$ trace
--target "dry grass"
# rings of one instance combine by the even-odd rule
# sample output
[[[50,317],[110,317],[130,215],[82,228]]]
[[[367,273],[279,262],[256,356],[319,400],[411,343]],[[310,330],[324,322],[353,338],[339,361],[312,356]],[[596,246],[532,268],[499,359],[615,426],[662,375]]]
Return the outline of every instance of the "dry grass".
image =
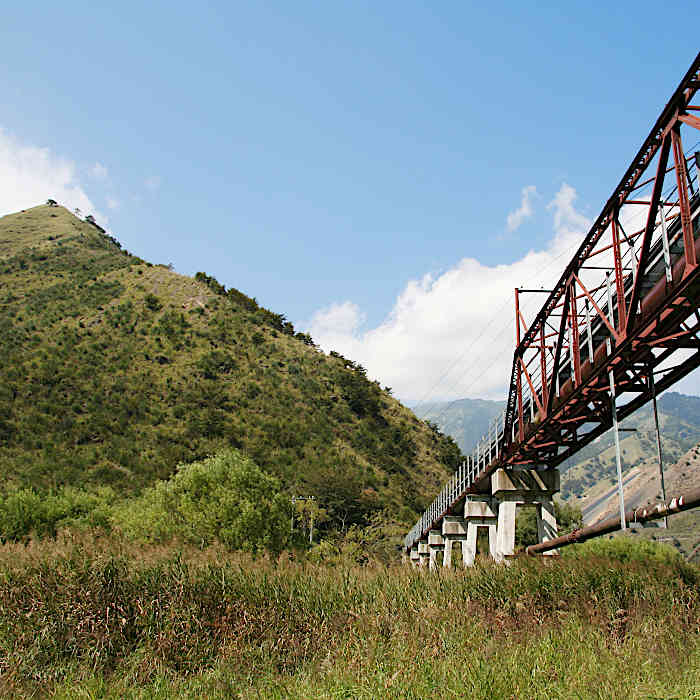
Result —
[[[396,566],[319,565],[285,554],[278,560],[252,558],[214,548],[203,550],[136,546],[107,539],[72,536],[55,543],[5,546],[0,553],[0,660],[4,693],[16,696],[45,692],[61,697],[360,697],[609,697],[616,691],[631,697],[690,697],[700,681],[698,570],[667,551],[614,543],[553,562],[522,560],[507,568],[483,563],[472,570],[430,574]]]

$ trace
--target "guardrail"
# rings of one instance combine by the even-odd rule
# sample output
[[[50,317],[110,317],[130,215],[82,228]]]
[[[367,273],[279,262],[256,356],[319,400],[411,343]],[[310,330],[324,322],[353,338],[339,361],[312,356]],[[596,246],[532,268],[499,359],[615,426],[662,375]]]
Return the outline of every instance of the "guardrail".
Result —
[[[505,410],[490,422],[487,433],[479,440],[466,460],[462,462],[438,495],[409,532],[404,539],[404,545],[407,549],[411,547],[462,498],[474,482],[477,475],[481,473],[491,462],[499,456],[500,446],[504,436],[504,426]]]

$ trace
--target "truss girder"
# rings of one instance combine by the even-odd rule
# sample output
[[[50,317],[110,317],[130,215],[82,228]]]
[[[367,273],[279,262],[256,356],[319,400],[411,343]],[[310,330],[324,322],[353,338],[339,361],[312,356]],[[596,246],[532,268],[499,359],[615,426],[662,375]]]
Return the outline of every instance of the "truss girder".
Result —
[[[700,88],[700,58],[698,54],[620,181],[531,324],[527,324],[519,303],[519,295],[530,290],[516,290],[516,339],[507,404],[501,426],[497,421],[493,437],[479,443],[470,459],[456,473],[404,540],[407,548],[423,536],[467,494],[487,491],[491,473],[500,467],[554,468],[612,427],[612,402],[609,373],[614,375],[618,421],[624,419],[652,398],[652,375],[656,393],[665,390],[700,365],[700,209],[700,153],[683,151],[683,137],[690,132],[695,142],[700,136],[700,119],[691,114],[693,97]],[[666,366],[680,354],[681,358],[672,366]]]

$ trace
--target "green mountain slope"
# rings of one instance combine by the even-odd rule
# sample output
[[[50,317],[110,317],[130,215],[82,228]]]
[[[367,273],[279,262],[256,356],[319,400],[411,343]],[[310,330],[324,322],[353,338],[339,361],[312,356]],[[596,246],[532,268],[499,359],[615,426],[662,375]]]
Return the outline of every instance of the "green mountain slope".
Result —
[[[252,299],[199,272],[194,280],[128,254],[114,239],[60,207],[40,206],[0,219],[0,446],[4,491],[25,486],[46,489],[65,484],[84,486],[110,485],[119,493],[130,494],[173,473],[177,463],[197,460],[228,446],[240,447],[263,469],[279,478],[289,494],[314,494],[329,516],[329,528],[364,521],[381,508],[400,521],[410,522],[444,480],[461,456],[454,442],[435,432],[366,376],[362,367],[336,354],[325,355],[280,315],[262,308]]]
[[[504,402],[479,399],[461,399],[451,402],[437,402],[422,404],[415,409],[420,418],[436,423],[440,430],[454,439],[464,454],[470,453],[480,438],[487,432],[489,424],[493,418],[501,412],[505,406]]]

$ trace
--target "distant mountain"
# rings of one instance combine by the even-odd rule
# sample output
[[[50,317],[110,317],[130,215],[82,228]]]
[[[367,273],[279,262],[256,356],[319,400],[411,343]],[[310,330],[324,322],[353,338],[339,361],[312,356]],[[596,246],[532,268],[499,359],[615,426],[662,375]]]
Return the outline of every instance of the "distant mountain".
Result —
[[[594,522],[615,512],[618,507],[616,462],[613,433],[609,431],[562,465],[562,494],[566,499],[574,500],[581,506],[585,522]],[[647,405],[625,420],[622,426],[636,432],[621,432],[621,453],[626,507],[634,507],[660,500],[661,494],[655,429],[651,405]],[[667,494],[672,495],[672,488],[687,489],[694,471],[676,468],[700,441],[700,398],[667,391],[658,401],[663,463],[667,473]]]
[[[437,424],[441,431],[450,436],[455,440],[464,454],[470,453],[475,444],[487,431],[490,421],[503,410],[506,402],[478,399],[460,399],[450,402],[437,402],[419,405],[414,408],[414,412],[421,418]]]
[[[562,464],[562,496],[566,498],[578,498],[586,521],[594,521],[607,511],[606,498],[617,485],[614,439],[613,432],[609,431]],[[663,462],[668,465],[675,463],[688,450],[700,441],[700,398],[667,391],[658,400]],[[629,488],[643,475],[658,475],[656,436],[651,405],[646,405],[624,421],[622,427],[636,432],[620,432],[624,480]]]
[[[88,489],[109,485],[119,494],[137,494],[143,487],[173,475],[178,463],[198,460],[228,446],[237,447],[285,485],[289,495],[315,496],[330,529],[365,522],[382,510],[400,522],[411,523],[461,458],[455,442],[437,434],[366,375],[364,368],[336,353],[324,354],[305,333],[297,333],[283,315],[264,309],[252,298],[235,289],[228,289],[204,272],[190,278],[132,256],[93,222],[80,220],[62,207],[45,205],[0,218],[0,460],[2,464],[1,494],[27,486],[45,492],[66,484]]]

